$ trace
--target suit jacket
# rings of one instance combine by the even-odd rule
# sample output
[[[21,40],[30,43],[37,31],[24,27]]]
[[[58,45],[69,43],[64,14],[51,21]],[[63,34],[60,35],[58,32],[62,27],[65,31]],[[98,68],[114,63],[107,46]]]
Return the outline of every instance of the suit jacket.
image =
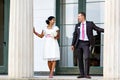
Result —
[[[98,27],[91,21],[86,21],[86,27],[87,31],[86,29],[87,32],[86,33],[87,35],[91,46],[94,46],[95,44],[94,38],[93,35],[93,30],[97,31],[98,32],[104,32],[104,29]],[[82,23],[78,23],[77,25],[76,23],[75,29],[73,33],[73,35],[72,46],[74,46],[76,48],[78,45],[79,38],[80,36],[80,24]]]

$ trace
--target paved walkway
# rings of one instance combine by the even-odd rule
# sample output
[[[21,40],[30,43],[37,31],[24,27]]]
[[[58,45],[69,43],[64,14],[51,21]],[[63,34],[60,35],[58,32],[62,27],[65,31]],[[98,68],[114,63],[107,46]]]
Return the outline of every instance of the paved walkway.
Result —
[[[47,77],[49,76],[35,76],[32,78],[28,78],[14,79],[9,79],[8,76],[0,75],[0,80],[120,80],[120,79],[103,79],[103,77],[101,76],[92,76],[92,78],[90,79],[80,78],[82,79],[77,79],[76,76],[69,76],[71,75],[67,76],[53,76],[55,77],[51,79],[49,78]]]

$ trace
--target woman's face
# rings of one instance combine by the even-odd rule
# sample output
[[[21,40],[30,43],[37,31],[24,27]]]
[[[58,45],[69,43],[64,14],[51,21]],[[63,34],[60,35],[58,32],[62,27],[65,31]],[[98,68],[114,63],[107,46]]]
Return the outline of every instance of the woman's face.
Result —
[[[50,19],[50,24],[52,24],[53,25],[56,21],[54,17],[51,21]]]

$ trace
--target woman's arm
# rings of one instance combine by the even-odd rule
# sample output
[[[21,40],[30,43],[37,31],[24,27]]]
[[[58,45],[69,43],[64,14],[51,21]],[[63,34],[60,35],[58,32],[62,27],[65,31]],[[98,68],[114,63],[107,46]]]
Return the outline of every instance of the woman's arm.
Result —
[[[43,30],[40,35],[39,33],[35,31],[35,28],[33,28],[33,33],[37,36],[41,38],[45,37],[44,36]]]
[[[55,31],[57,32],[57,36],[53,37],[56,39],[59,39],[60,37],[60,31],[59,30]]]

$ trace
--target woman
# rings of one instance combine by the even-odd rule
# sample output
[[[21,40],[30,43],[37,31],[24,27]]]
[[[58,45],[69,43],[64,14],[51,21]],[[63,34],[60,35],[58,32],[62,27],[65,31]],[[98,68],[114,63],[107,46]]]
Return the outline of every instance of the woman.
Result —
[[[50,72],[49,78],[53,78],[54,69],[55,69],[57,59],[58,60],[60,60],[60,55],[59,46],[57,40],[59,37],[59,28],[56,26],[54,26],[55,21],[55,17],[54,16],[50,16],[48,19],[47,21],[46,19],[47,26],[48,27],[46,27],[42,30],[41,34],[37,33],[33,27],[33,30],[34,34],[41,38],[45,37],[44,52],[44,59],[47,59],[48,61],[48,65]]]

